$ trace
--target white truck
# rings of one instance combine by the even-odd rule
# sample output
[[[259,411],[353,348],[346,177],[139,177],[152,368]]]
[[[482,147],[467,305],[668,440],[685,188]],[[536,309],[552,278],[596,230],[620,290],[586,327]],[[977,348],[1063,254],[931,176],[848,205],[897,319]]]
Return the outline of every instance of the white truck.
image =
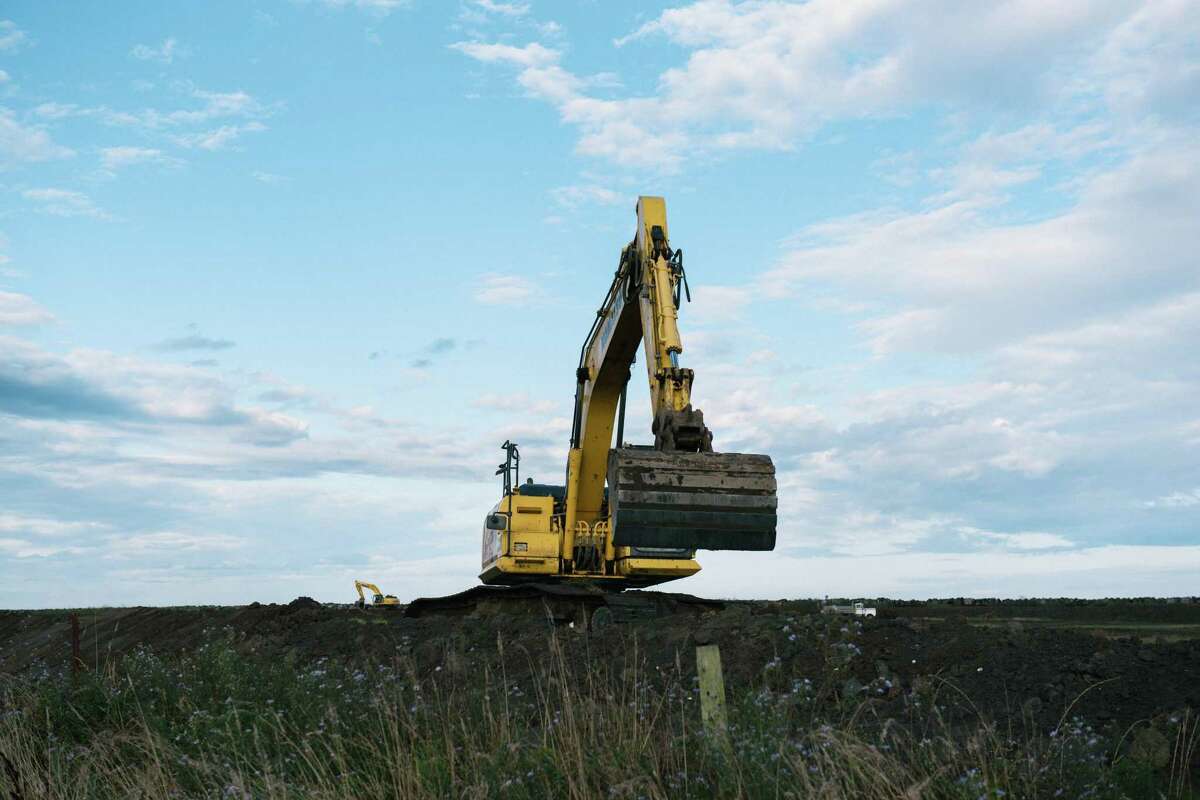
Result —
[[[866,617],[877,617],[877,609],[873,607],[865,607],[864,603],[860,602],[856,602],[852,605],[826,605],[821,608],[822,613],[835,614],[842,614]]]

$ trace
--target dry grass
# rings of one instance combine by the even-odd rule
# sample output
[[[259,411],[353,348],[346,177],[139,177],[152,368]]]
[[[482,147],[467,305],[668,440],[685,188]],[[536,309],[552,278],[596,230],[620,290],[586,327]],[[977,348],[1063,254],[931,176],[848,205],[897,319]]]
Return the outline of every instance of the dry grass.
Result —
[[[365,668],[321,662],[310,664],[245,657],[230,642],[214,641],[187,658],[164,660],[144,651],[76,682],[50,674],[5,683],[0,700],[0,798],[185,797],[292,798],[654,798],[762,797],[781,798],[1092,798],[1193,797],[1190,780],[1200,734],[1195,716],[1185,712],[1164,728],[1167,762],[1158,767],[1123,756],[1138,729],[1122,743],[1106,742],[1081,720],[1066,720],[1052,733],[1000,731],[986,721],[951,727],[937,713],[936,694],[954,687],[933,685],[928,696],[914,696],[906,719],[879,719],[868,705],[829,706],[816,703],[812,680],[787,675],[772,688],[732,691],[728,737],[709,737],[701,730],[694,683],[682,663],[669,673],[644,674],[635,645],[620,667],[572,663],[552,632],[543,652],[527,654],[532,673],[516,683],[501,668],[464,676],[459,654],[446,652],[446,669],[419,675],[415,663],[402,659]]]

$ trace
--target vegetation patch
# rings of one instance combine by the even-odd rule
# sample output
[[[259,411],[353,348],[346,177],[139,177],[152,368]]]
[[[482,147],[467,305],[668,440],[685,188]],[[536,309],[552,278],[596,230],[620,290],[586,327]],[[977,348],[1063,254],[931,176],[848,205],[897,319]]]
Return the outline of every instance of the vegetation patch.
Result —
[[[1032,707],[1001,719],[981,709],[951,675],[908,678],[875,656],[868,624],[812,615],[791,617],[772,644],[777,650],[749,671],[747,655],[726,642],[729,729],[706,732],[701,723],[693,650],[679,645],[666,660],[650,629],[632,626],[596,637],[562,629],[509,635],[497,626],[476,626],[370,658],[308,657],[295,651],[264,652],[253,637],[232,627],[207,630],[201,643],[185,652],[162,654],[143,645],[73,677],[66,665],[40,667],[4,678],[0,697],[0,797],[354,797],[669,798],[747,797],[836,798],[1193,798],[1200,731],[1195,713],[1183,706],[1124,726],[1101,725],[1076,712],[1084,701],[1070,702],[1048,729]],[[806,649],[813,659],[790,658],[783,645]],[[361,614],[365,629],[384,628]]]

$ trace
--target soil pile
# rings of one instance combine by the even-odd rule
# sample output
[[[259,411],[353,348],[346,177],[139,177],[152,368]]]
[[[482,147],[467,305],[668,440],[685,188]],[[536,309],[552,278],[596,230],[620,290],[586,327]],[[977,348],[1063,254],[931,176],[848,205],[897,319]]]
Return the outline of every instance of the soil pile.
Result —
[[[206,642],[224,639],[246,655],[307,661],[325,657],[353,662],[405,659],[422,671],[438,671],[468,681],[501,666],[519,684],[548,655],[547,636],[556,636],[566,657],[581,670],[598,662],[643,680],[674,670],[694,675],[694,646],[699,642],[719,644],[728,687],[760,691],[770,701],[794,697],[816,704],[861,704],[882,716],[902,716],[915,697],[926,698],[950,717],[995,719],[1051,730],[1076,715],[1106,729],[1186,708],[1200,708],[1200,640],[1160,641],[1071,629],[1069,613],[1062,627],[1020,620],[1015,613],[981,623],[961,615],[908,614],[909,607],[887,608],[876,619],[820,615],[811,601],[735,602],[697,616],[664,617],[588,631],[560,627],[552,630],[538,618],[497,613],[453,618],[406,618],[397,610],[326,606],[304,596],[286,605],[256,603],[245,607],[101,609],[80,611],[82,655],[87,666],[102,666],[142,646],[164,654],[184,653]],[[0,673],[48,675],[68,668],[71,649],[69,616],[65,611],[0,612]],[[1172,610],[1186,622],[1196,622],[1200,607],[1191,608],[1191,616]],[[1119,609],[1109,615],[1121,627]]]

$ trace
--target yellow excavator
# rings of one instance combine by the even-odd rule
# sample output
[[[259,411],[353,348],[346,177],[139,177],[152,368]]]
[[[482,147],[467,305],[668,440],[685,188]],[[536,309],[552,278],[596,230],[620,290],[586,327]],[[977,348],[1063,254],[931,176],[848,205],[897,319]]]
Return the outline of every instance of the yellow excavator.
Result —
[[[504,442],[505,460],[496,471],[503,478],[502,498],[484,518],[481,580],[484,585],[450,597],[417,599],[406,610],[412,617],[432,612],[473,611],[484,600],[503,596],[560,601],[568,609],[582,598],[588,608],[626,606],[615,594],[622,589],[641,589],[698,573],[696,550],[773,550],[776,538],[777,506],[774,464],[768,455],[714,452],[714,437],[691,400],[694,372],[680,364],[684,350],[677,323],[682,298],[691,299],[681,251],[670,246],[664,198],[644,195],[637,200],[637,228],[633,240],[622,249],[617,270],[581,348],[577,369],[572,429],[563,485],[520,483],[520,450],[514,442]],[[651,400],[653,446],[624,443],[625,399],[639,343],[643,349]]]
[[[402,605],[395,595],[385,595],[376,584],[355,580],[355,588],[358,594],[358,600],[355,605],[360,608],[375,607],[396,607]],[[368,603],[364,594],[364,588],[371,593],[371,601]]]

